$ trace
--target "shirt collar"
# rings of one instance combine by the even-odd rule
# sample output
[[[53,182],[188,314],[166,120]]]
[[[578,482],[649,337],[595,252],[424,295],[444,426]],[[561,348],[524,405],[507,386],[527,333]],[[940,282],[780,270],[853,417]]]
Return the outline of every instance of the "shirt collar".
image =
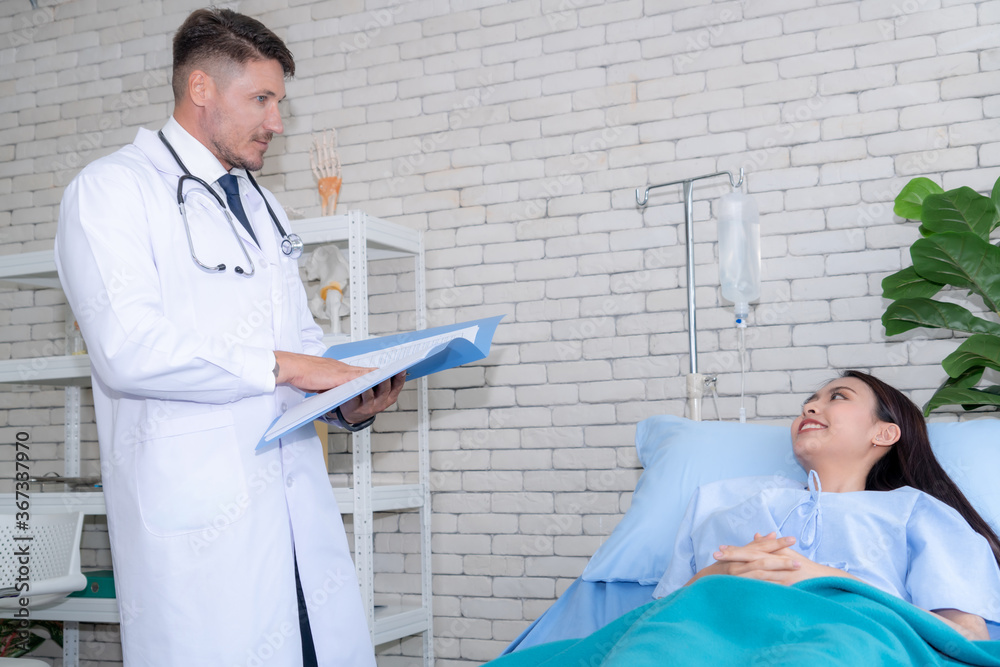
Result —
[[[212,185],[223,175],[230,173],[238,177],[246,178],[246,171],[240,168],[234,168],[228,172],[210,150],[186,130],[171,116],[162,129],[163,134],[173,147],[191,173]]]

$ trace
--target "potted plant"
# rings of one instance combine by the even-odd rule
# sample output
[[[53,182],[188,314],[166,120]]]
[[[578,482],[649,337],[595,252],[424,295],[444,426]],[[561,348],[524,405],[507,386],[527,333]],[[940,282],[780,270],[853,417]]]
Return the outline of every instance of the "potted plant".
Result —
[[[895,199],[894,212],[902,218],[920,221],[920,237],[910,248],[912,266],[886,277],[882,283],[883,295],[892,301],[881,318],[888,336],[893,336],[918,327],[947,329],[969,335],[941,364],[948,376],[924,407],[924,415],[943,405],[960,405],[966,410],[984,407],[1000,410],[1000,385],[977,387],[987,369],[1000,370],[1000,286],[1000,248],[990,243],[990,234],[1000,223],[1000,179],[995,185],[989,198],[966,186],[946,191],[928,178],[912,178]],[[982,299],[986,312],[982,318],[964,306],[937,298],[957,289]]]

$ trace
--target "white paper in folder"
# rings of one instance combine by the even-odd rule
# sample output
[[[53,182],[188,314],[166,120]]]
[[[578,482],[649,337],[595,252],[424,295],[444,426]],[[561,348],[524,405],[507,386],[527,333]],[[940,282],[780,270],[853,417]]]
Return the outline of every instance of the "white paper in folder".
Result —
[[[274,422],[257,445],[258,449],[329,412],[354,397],[405,370],[409,380],[484,358],[488,355],[495,329],[503,316],[474,321],[332,346],[323,355],[355,366],[376,367],[374,371],[320,394],[313,395],[289,409]]]

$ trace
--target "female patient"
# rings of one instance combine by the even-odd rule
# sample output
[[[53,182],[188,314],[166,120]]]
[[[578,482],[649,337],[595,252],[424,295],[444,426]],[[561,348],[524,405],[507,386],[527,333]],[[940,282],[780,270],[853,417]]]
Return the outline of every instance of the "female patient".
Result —
[[[870,375],[850,370],[806,400],[800,416],[791,424],[794,455],[809,475],[807,488],[782,477],[750,478],[718,482],[700,487],[693,497],[682,524],[671,563],[653,595],[658,598],[709,574],[727,574],[789,584],[816,577],[838,576],[858,579],[935,613],[969,639],[989,639],[984,620],[1000,622],[1000,540],[939,465],[932,452],[921,412],[903,394]]]

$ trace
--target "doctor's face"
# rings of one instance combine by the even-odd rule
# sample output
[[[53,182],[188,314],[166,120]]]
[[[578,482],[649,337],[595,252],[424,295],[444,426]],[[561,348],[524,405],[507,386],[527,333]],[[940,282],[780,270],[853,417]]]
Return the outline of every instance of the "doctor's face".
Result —
[[[213,96],[211,105],[207,108],[209,125],[209,147],[227,170],[237,166],[251,172],[260,170],[263,164],[263,157],[274,134],[279,134],[284,130],[277,103],[285,97],[284,72],[279,62],[275,60],[251,60],[241,69],[237,66],[231,75],[215,81],[217,94]]]

